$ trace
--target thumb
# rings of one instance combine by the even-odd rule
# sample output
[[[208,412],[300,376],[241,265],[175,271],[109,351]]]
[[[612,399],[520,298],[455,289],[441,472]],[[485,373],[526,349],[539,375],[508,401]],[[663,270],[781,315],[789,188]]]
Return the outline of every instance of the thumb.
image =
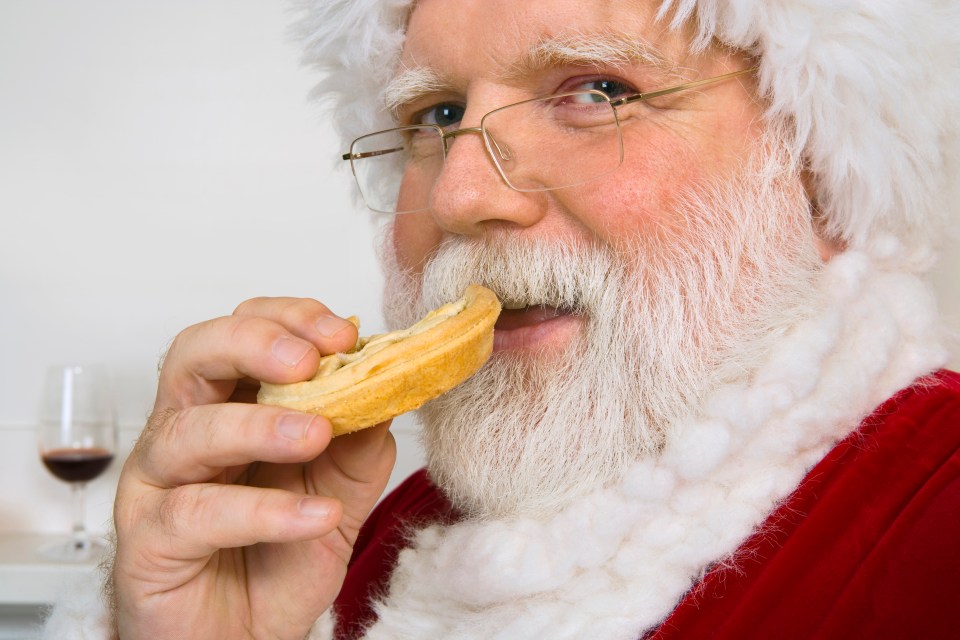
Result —
[[[337,498],[343,505],[343,520],[340,528],[358,529],[381,495],[388,481],[396,460],[396,445],[393,435],[389,432],[390,420],[372,427],[334,438],[322,455],[310,463],[307,473],[309,492],[314,490],[317,494]]]

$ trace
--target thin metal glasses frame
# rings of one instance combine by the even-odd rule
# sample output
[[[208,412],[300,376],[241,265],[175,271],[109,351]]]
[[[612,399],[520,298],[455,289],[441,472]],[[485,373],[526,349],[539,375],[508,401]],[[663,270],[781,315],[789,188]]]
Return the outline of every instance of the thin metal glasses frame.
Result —
[[[560,187],[546,187],[534,189],[518,188],[511,183],[497,158],[507,159],[500,146],[490,134],[485,125],[486,119],[492,114],[527,103],[579,95],[596,95],[608,103],[612,108],[619,135],[620,123],[617,109],[623,106],[712,84],[758,71],[756,66],[720,75],[689,82],[663,89],[647,92],[641,92],[612,100],[603,92],[592,90],[565,92],[521,101],[496,108],[486,113],[481,119],[480,126],[460,128],[450,131],[446,131],[438,125],[409,125],[381,130],[358,137],[350,144],[351,151],[342,155],[342,160],[351,162],[351,172],[356,177],[356,171],[352,163],[357,160],[385,155],[404,150],[403,146],[366,152],[354,152],[353,150],[359,142],[367,138],[390,132],[401,133],[405,131],[429,129],[436,130],[443,144],[444,160],[449,147],[449,140],[461,135],[470,134],[479,134],[484,140],[485,146],[499,173],[510,188],[519,191],[542,191],[570,187],[582,183],[577,183]],[[622,136],[620,136],[620,160],[611,172],[622,164],[623,156]],[[592,180],[610,172],[605,172],[586,180]]]

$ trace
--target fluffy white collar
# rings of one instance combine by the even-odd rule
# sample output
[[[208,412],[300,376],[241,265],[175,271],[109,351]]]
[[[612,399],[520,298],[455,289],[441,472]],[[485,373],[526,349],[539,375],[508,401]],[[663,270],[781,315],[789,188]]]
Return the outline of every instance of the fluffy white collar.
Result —
[[[681,424],[660,458],[637,463],[619,485],[588,495],[550,519],[461,523],[450,526],[431,526],[417,533],[412,547],[402,552],[385,598],[377,607],[379,618],[365,636],[370,639],[493,638],[578,638],[633,639],[665,618],[711,564],[732,554],[782,499],[791,493],[810,468],[884,399],[945,362],[933,299],[927,287],[913,275],[880,271],[864,253],[848,252],[830,261],[821,278],[823,308],[789,332],[750,379],[723,387],[711,395],[702,418]],[[327,615],[313,637],[325,636],[331,621]]]

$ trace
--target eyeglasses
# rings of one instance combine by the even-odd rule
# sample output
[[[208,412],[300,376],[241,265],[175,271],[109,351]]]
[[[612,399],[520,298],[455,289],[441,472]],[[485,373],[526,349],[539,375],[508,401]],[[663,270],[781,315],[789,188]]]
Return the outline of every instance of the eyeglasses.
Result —
[[[615,171],[623,162],[623,141],[618,109],[626,105],[715,83],[753,72],[751,68],[654,91],[612,99],[600,91],[588,90],[562,93],[522,101],[494,109],[482,117],[480,126],[447,130],[438,125],[410,125],[376,132],[356,138],[341,159],[349,161],[365,204],[373,211],[385,213],[407,213],[429,209],[431,191],[442,170],[452,139],[465,134],[481,134],[488,153],[505,183],[512,189],[523,192],[555,190],[579,185]],[[402,185],[404,192],[403,201],[399,200]]]

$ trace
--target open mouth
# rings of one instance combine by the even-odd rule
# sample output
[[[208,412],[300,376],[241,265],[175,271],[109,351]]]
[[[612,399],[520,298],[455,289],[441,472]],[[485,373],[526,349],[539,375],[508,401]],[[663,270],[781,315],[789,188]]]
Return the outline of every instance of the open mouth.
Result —
[[[562,315],[568,315],[570,312],[561,308],[545,305],[532,305],[515,308],[504,306],[495,326],[495,330],[512,330],[534,325],[551,320]]]
[[[568,309],[547,305],[532,305],[522,306],[506,302],[495,325],[494,346],[495,350],[530,348],[541,350],[548,349],[552,346],[560,346],[568,341],[573,332],[579,331],[584,318]]]

